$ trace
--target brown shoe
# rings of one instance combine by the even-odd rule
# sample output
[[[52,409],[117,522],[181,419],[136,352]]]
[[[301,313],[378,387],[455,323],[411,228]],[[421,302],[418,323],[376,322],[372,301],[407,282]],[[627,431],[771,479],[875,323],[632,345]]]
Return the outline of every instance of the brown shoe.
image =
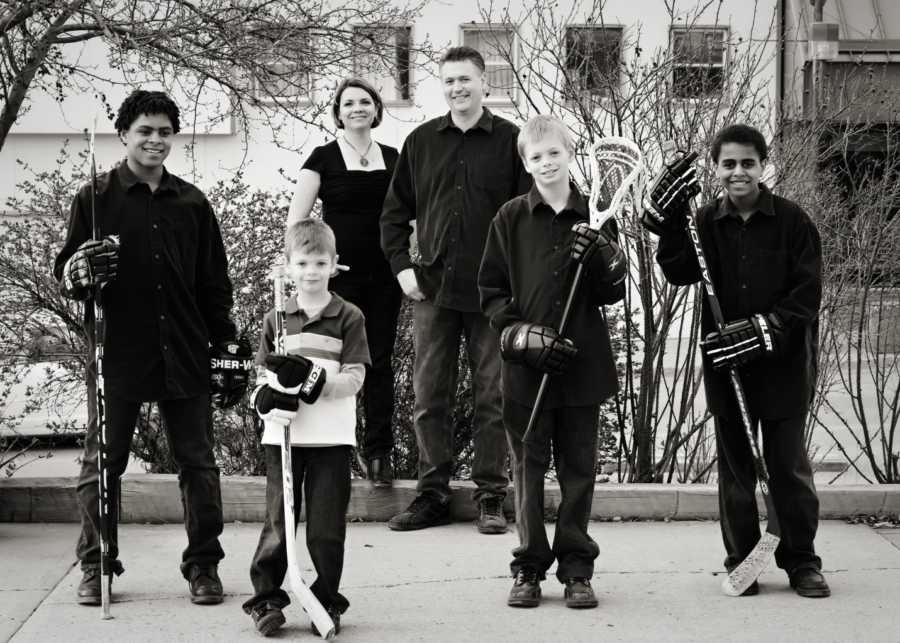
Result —
[[[790,585],[796,592],[800,596],[811,598],[817,598],[828,597],[831,593],[828,585],[820,571],[812,568],[800,568],[791,572],[789,576],[790,581]]]
[[[101,587],[102,577],[99,570],[85,571],[77,589],[77,595],[76,600],[78,604],[96,606],[101,605]]]
[[[506,533],[508,525],[507,520],[503,512],[503,499],[496,497],[488,497],[479,500],[479,516],[477,520],[477,528],[480,533],[485,534],[499,534]]]
[[[515,577],[514,583],[509,593],[507,601],[508,606],[530,608],[539,606],[541,599],[540,577],[537,571],[529,567],[523,567],[518,570]]]
[[[207,567],[202,567],[199,565],[194,565],[190,568],[189,575],[190,599],[192,603],[205,605],[218,604],[223,602],[223,589],[215,566]]]
[[[594,608],[598,606],[598,601],[590,584],[589,578],[567,578],[565,581],[565,588],[564,592],[566,607],[575,609]]]

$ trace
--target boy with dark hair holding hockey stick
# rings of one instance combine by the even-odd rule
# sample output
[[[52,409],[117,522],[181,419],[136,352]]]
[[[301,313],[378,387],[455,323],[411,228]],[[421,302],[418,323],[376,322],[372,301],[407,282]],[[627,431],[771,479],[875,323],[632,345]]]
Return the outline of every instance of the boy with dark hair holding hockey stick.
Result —
[[[306,543],[318,577],[310,589],[331,617],[337,634],[340,628],[340,616],[350,604],[339,591],[343,565],[346,516],[351,490],[351,448],[355,446],[356,408],[355,396],[361,388],[370,359],[363,314],[358,308],[327,289],[329,280],[338,270],[334,233],[323,220],[310,218],[289,225],[285,235],[286,273],[296,286],[296,297],[287,301],[284,310],[284,337],[276,337],[276,310],[266,314],[256,359],[259,380],[250,402],[265,423],[263,437],[267,475],[265,521],[250,571],[255,594],[242,605],[262,635],[269,636],[286,622],[282,610],[290,601],[282,586],[288,570],[285,529],[295,529],[300,513],[300,493],[295,493],[294,525],[285,525],[281,450],[284,427],[290,425],[294,479],[298,490],[302,480],[306,502]]]
[[[724,127],[715,137],[709,152],[725,194],[697,212],[697,230],[726,323],[717,331],[708,302],[704,300],[702,323],[705,340],[701,342],[707,400],[716,428],[721,529],[726,551],[725,568],[730,572],[744,560],[761,538],[755,494],[756,476],[752,456],[728,373],[736,368],[745,392],[751,422],[761,429],[764,458],[770,477],[770,491],[781,527],[781,540],[774,554],[777,565],[788,573],[790,584],[801,597],[825,597],[831,595],[814,548],[819,504],[803,437],[815,379],[818,314],[821,296],[821,246],[818,231],[808,215],[794,202],[772,194],[761,180],[768,152],[764,137],[757,129],[741,124]],[[662,186],[686,185],[665,167],[653,185],[642,223],[659,238],[657,260],[669,282],[686,286],[702,280],[697,256],[685,226],[689,211],[689,194],[664,199]],[[743,595],[757,594],[760,586],[754,581]]]
[[[251,355],[249,344],[237,340],[236,328],[229,315],[233,300],[224,248],[217,220],[205,196],[194,186],[166,171],[163,164],[179,129],[179,110],[164,92],[138,90],[129,95],[119,108],[115,126],[126,151],[126,160],[80,189],[72,204],[66,240],[56,259],[53,271],[67,297],[87,301],[95,288],[102,285],[105,332],[103,361],[108,488],[110,492],[109,569],[121,575],[116,528],[119,477],[126,468],[135,423],[143,401],[157,401],[179,473],[188,545],[183,554],[181,570],[189,585],[193,603],[214,604],[224,600],[216,564],[225,556],[218,539],[223,527],[218,468],[214,459],[210,400],[222,407],[235,404],[245,391]],[[82,526],[76,552],[84,574],[76,595],[80,604],[99,605],[101,596],[98,490],[99,436],[93,310],[89,304],[84,308],[89,360],[87,366],[88,426],[81,472],[77,488]],[[92,238],[92,205],[99,222],[100,238]]]
[[[599,548],[587,533],[595,479],[599,404],[616,393],[618,386],[615,364],[602,306],[624,298],[625,264],[613,223],[597,231],[587,225],[588,203],[569,178],[569,166],[574,158],[574,146],[564,124],[554,117],[537,116],[526,122],[518,137],[518,151],[535,184],[529,193],[504,203],[491,224],[478,278],[482,308],[501,337],[503,417],[513,461],[519,546],[513,550],[511,571],[515,579],[506,603],[514,607],[537,607],[541,598],[540,582],[555,559],[558,563],[556,577],[564,584],[567,607],[590,608],[598,604],[590,582]],[[552,550],[546,536],[544,521],[544,478],[553,452],[562,496]],[[577,264],[582,263],[585,277],[573,303],[565,339],[557,334],[564,302]],[[526,442],[524,435],[543,373],[551,373],[546,401]]]

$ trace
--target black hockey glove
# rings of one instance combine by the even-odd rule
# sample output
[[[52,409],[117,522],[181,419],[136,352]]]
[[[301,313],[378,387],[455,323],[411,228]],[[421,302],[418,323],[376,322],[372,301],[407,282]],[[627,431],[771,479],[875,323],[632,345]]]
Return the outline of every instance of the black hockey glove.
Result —
[[[91,239],[83,242],[66,263],[63,270],[64,288],[68,293],[74,293],[79,290],[92,288],[107,283],[115,278],[117,274],[119,255],[119,241],[117,235],[110,235],[100,240]]]
[[[226,340],[212,346],[210,350],[210,393],[212,403],[219,408],[228,408],[234,405],[243,397],[247,390],[249,381],[249,375],[253,367],[253,354],[252,349],[246,337],[242,337],[238,340]]]
[[[572,260],[583,264],[585,268],[595,276],[617,284],[625,278],[626,265],[624,255],[618,244],[611,240],[600,230],[592,228],[585,222],[579,222],[571,228],[575,234],[571,250],[571,256]]]
[[[293,395],[298,395],[300,400],[309,404],[314,403],[319,397],[326,381],[326,373],[325,369],[306,358],[298,355],[281,355],[271,354],[266,357],[267,379],[269,386],[280,392]]]
[[[298,412],[299,400],[297,395],[290,395],[277,391],[266,384],[256,386],[251,396],[251,404],[262,420],[283,426],[289,425]]]
[[[512,363],[523,363],[536,369],[551,374],[559,374],[564,372],[579,350],[570,339],[559,337],[556,331],[550,327],[529,323],[518,322],[509,325],[502,331],[500,339],[502,359]]]
[[[689,214],[689,200],[701,192],[693,162],[697,157],[696,153],[691,152],[665,166],[654,179],[648,195],[644,200],[644,212],[641,218],[642,225],[653,234],[658,235],[684,228],[686,218]]]
[[[711,362],[714,369],[721,370],[740,366],[764,356],[775,355],[780,351],[784,342],[784,327],[779,317],[773,313],[768,315],[756,314],[749,318],[726,324],[720,332],[709,333],[701,344],[702,349]]]

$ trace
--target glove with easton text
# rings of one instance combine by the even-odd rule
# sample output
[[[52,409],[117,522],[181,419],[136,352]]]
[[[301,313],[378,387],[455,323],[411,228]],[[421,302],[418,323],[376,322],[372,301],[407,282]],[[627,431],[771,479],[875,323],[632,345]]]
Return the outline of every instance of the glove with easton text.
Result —
[[[583,264],[588,271],[597,276],[617,284],[625,278],[625,257],[618,244],[608,238],[601,230],[592,228],[585,222],[579,222],[571,228],[575,234],[572,245],[571,252],[572,260]]]
[[[653,234],[660,235],[683,228],[689,212],[689,200],[701,192],[693,162],[697,156],[693,151],[665,166],[654,179],[648,195],[644,201],[644,210],[641,220],[642,225]]]
[[[212,403],[219,408],[228,408],[237,403],[243,396],[248,388],[249,374],[253,367],[253,355],[251,347],[246,337],[242,337],[238,340],[226,340],[212,346],[210,350],[210,391]]]
[[[557,332],[549,327],[531,323],[519,322],[508,325],[502,332],[500,337],[501,355],[504,360],[513,363],[523,363],[540,371],[552,374],[559,374],[565,371],[579,350],[570,339],[559,337]]]
[[[265,384],[256,386],[251,396],[251,404],[262,420],[283,426],[289,425],[298,412],[299,404],[298,396],[282,393]]]
[[[718,332],[709,333],[701,343],[702,350],[710,360],[714,369],[721,370],[740,366],[764,356],[770,356],[778,353],[784,341],[784,325],[776,314],[772,313],[767,315],[758,314],[746,319],[728,323]]]
[[[70,293],[82,289],[86,289],[107,283],[115,278],[117,274],[119,255],[119,241],[117,235],[109,235],[100,240],[91,239],[82,243],[66,263],[63,270],[64,286],[65,290]]]
[[[312,404],[319,398],[326,381],[326,373],[325,369],[306,358],[298,355],[283,355],[271,354],[266,357],[267,379],[269,386],[280,392],[297,396],[305,403]]]

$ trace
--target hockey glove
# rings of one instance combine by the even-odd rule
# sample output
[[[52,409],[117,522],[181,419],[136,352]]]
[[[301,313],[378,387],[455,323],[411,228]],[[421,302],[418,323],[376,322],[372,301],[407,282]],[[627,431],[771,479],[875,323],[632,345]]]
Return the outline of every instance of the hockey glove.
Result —
[[[219,408],[229,408],[238,402],[247,391],[249,380],[249,374],[253,367],[253,355],[251,347],[246,337],[242,337],[238,340],[227,340],[210,347],[210,391],[212,403]]]
[[[281,355],[271,354],[266,357],[267,379],[269,386],[280,392],[299,396],[299,399],[308,404],[314,403],[319,397],[325,384],[327,374],[325,369],[304,357],[296,355]]]
[[[91,239],[83,242],[66,263],[63,271],[64,287],[67,292],[72,293],[107,283],[115,278],[117,274],[119,255],[119,243],[117,235],[110,235],[100,240]]]
[[[587,270],[597,277],[617,284],[625,278],[625,257],[618,244],[611,240],[600,230],[592,228],[585,222],[579,222],[573,226],[574,237],[571,252],[572,260],[583,264]]]
[[[299,404],[298,397],[277,391],[266,384],[261,384],[256,387],[251,396],[251,404],[262,420],[283,426],[289,425],[298,412]]]
[[[749,318],[726,324],[720,332],[709,333],[701,345],[702,350],[710,360],[713,368],[719,370],[737,367],[755,360],[763,356],[776,355],[784,341],[784,327],[779,317],[773,313],[768,315],[756,314]]]
[[[552,374],[559,374],[565,371],[578,351],[571,339],[559,337],[556,331],[550,327],[529,323],[518,322],[509,325],[502,331],[500,339],[501,355],[508,363],[523,363],[540,371]]]
[[[642,225],[653,234],[660,235],[683,228],[689,212],[689,203],[691,198],[701,192],[693,162],[698,155],[692,152],[665,166],[654,179],[648,195],[644,201],[644,212],[641,218]]]

